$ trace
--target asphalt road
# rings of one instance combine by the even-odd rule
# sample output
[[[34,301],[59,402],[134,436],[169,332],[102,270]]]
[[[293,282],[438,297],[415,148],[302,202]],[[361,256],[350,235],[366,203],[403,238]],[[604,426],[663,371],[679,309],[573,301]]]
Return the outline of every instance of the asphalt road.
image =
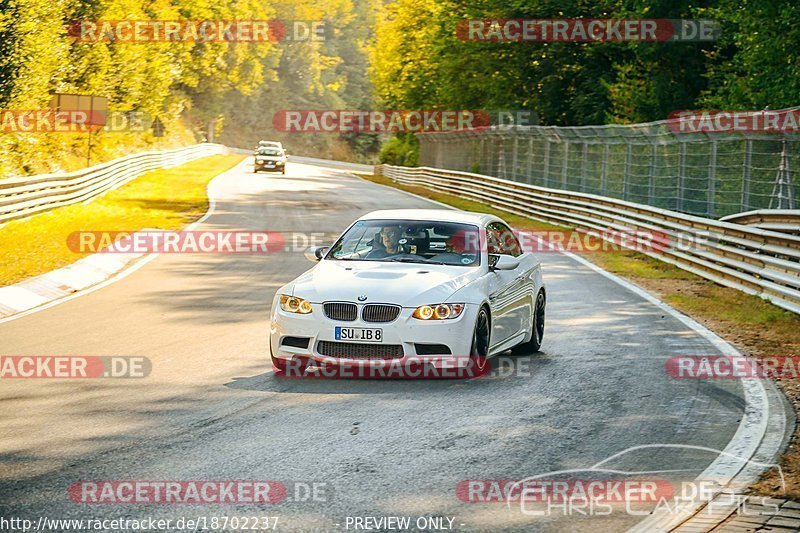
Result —
[[[583,469],[631,447],[652,444],[681,444],[723,449],[736,431],[744,407],[741,386],[732,379],[712,383],[668,378],[663,365],[670,355],[716,354],[709,342],[661,309],[596,272],[558,253],[541,254],[548,291],[548,317],[542,353],[504,358],[491,376],[468,381],[284,380],[273,377],[267,346],[271,300],[275,289],[311,266],[299,251],[262,255],[163,255],[118,282],[87,295],[0,326],[0,355],[143,355],[152,361],[152,374],[145,379],[43,380],[4,380],[0,382],[0,517],[62,518],[278,516],[277,530],[346,530],[355,516],[451,517],[454,530],[620,531],[641,519],[616,509],[611,515],[588,517],[562,509],[542,518],[523,513],[517,504],[460,502],[455,485],[466,479],[519,479],[564,469]],[[204,229],[282,231],[302,245],[303,234],[336,234],[362,213],[381,208],[431,207],[430,202],[329,169],[290,163],[287,175],[253,174],[250,162],[214,182],[215,213],[202,224]],[[322,483],[328,492],[314,501],[301,501],[294,494],[278,505],[88,505],[71,502],[66,489],[77,480],[205,480],[277,480],[292,488],[294,483]],[[648,479],[691,480],[713,460],[715,455],[684,449],[630,451],[605,466],[627,471],[668,473],[640,475]],[[587,472],[577,478],[598,479],[599,473]]]

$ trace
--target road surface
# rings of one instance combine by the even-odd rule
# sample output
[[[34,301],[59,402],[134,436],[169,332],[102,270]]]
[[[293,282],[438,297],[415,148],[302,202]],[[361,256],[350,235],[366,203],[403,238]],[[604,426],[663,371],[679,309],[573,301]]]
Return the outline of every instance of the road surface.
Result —
[[[69,302],[0,325],[0,355],[119,355],[148,357],[153,373],[145,379],[43,380],[3,380],[0,389],[0,515],[33,518],[169,518],[211,516],[278,516],[277,530],[354,530],[355,517],[440,517],[453,530],[620,531],[642,519],[623,512],[589,518],[557,509],[544,518],[524,513],[518,504],[462,502],[454,490],[460,481],[518,479],[564,469],[582,469],[636,446],[652,444],[698,445],[723,450],[736,431],[744,408],[742,388],[734,379],[711,382],[671,379],[663,367],[668,356],[718,353],[706,339],[648,301],[571,258],[555,253],[540,253],[548,289],[548,316],[542,353],[504,358],[491,376],[468,381],[280,380],[273,376],[267,345],[271,299],[278,287],[312,266],[298,250],[266,255],[162,255],[120,281]],[[215,212],[197,229],[282,231],[288,240],[339,233],[357,216],[375,209],[437,207],[425,200],[330,169],[290,163],[287,174],[253,174],[250,161],[214,181]],[[68,497],[67,488],[78,480],[279,480],[292,490],[285,501],[276,505],[92,505],[75,503]],[[712,462],[716,455],[687,449],[643,450],[628,452],[605,466],[636,472],[671,471],[640,476],[648,479],[691,480]],[[328,491],[309,502],[291,492],[313,482]],[[430,521],[422,529],[434,529],[438,522]],[[576,478],[598,478],[590,471]]]

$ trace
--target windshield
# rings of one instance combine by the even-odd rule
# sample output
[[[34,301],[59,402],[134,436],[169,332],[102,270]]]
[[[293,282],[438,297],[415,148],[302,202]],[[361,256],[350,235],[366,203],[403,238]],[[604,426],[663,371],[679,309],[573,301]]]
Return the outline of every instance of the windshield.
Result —
[[[477,226],[457,223],[413,220],[359,220],[331,248],[325,258],[335,260],[355,260],[389,262],[425,263],[464,266],[476,266],[480,264],[479,230]]]
[[[258,151],[258,155],[263,156],[281,156],[282,154],[281,150],[276,148],[260,148]]]

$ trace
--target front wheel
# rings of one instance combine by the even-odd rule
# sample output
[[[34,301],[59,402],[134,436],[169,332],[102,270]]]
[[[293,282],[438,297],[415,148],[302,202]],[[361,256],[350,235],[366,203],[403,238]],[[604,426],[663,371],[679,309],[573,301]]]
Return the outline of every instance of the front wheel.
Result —
[[[488,314],[485,308],[480,308],[476,321],[473,337],[470,355],[484,358],[488,356],[490,337],[490,322]]]
[[[470,362],[476,365],[474,377],[486,374],[491,370],[490,364],[488,360],[491,332],[491,324],[488,312],[485,307],[481,307],[476,320],[470,352]]]
[[[540,351],[544,333],[545,323],[545,312],[546,300],[544,291],[541,289],[537,295],[534,309],[532,315],[531,334],[531,338],[528,342],[521,344],[514,348],[514,352],[519,353],[534,353]]]

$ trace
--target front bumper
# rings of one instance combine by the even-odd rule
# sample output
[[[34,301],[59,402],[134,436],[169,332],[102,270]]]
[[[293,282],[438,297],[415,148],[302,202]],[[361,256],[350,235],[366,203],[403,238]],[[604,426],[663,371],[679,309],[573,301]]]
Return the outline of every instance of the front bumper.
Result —
[[[279,308],[273,312],[270,335],[270,346],[272,357],[286,361],[299,360],[316,365],[333,365],[355,367],[382,367],[413,365],[422,361],[435,368],[450,368],[468,366],[474,326],[479,306],[467,304],[459,317],[451,320],[423,321],[412,317],[413,308],[403,308],[395,320],[387,323],[367,322],[362,320],[359,305],[359,317],[353,321],[337,321],[325,316],[322,304],[312,304],[313,312],[307,315],[288,313]],[[384,358],[352,358],[345,355],[335,357],[320,353],[320,343],[357,344],[337,342],[335,335],[335,326],[354,328],[380,328],[382,332],[382,342],[374,344],[384,347],[375,352],[385,353],[388,345],[397,355]],[[309,339],[306,348],[297,339]],[[443,353],[442,347],[446,347],[449,353]],[[363,346],[370,343],[356,343]]]
[[[275,170],[279,171],[285,169],[285,162],[272,162],[272,165],[268,162],[260,162],[262,163],[255,162],[253,167],[257,170]]]

